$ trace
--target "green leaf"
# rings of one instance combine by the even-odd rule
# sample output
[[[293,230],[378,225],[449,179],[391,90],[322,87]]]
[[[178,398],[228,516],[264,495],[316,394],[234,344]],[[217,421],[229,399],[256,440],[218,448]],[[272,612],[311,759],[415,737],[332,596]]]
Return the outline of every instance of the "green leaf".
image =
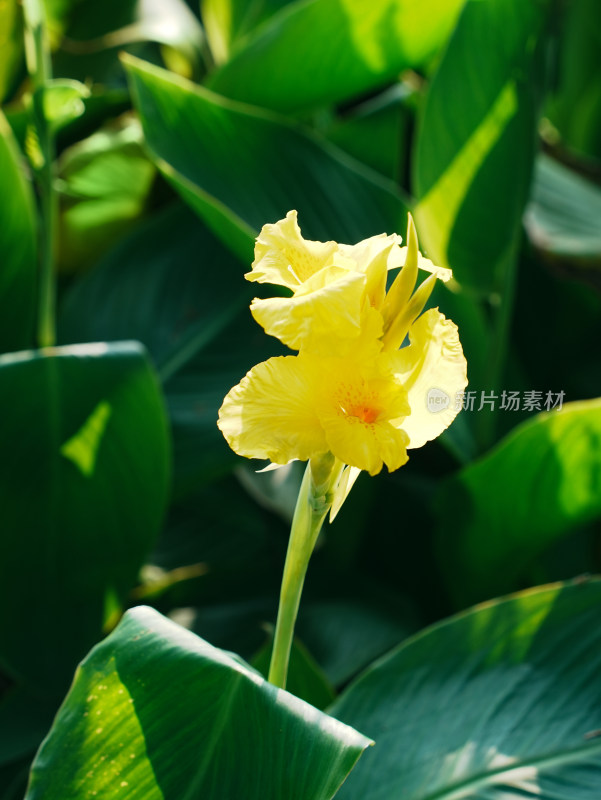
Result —
[[[142,150],[143,136],[138,121],[131,121],[120,130],[99,131],[79,142],[64,152],[59,163],[61,215],[59,266],[63,271],[79,271],[93,263],[127,232],[143,212],[155,175],[154,167]]]
[[[23,159],[5,117],[0,110],[0,172],[5,200],[0,206],[0,252],[2,256],[0,264],[0,353],[32,345],[36,290],[36,244],[37,228],[35,204],[31,185],[26,176]]]
[[[546,255],[559,258],[562,262],[581,269],[594,268],[598,272],[601,265],[601,189],[597,186],[558,162],[543,154],[537,160],[531,198],[525,214],[525,225],[531,242]]]
[[[128,57],[126,61],[135,104],[140,114],[148,145],[159,167],[183,197],[225,243],[249,265],[252,260],[253,239],[263,224],[283,218],[289,209],[298,209],[301,228],[311,238],[352,242],[382,232],[404,231],[406,210],[402,198],[393,184],[355,162],[326,142],[267,112],[234,103],[144,62]]]
[[[343,100],[359,93],[375,89],[395,79],[403,69],[422,67],[439,50],[451,31],[464,0],[372,0],[367,10],[363,0],[322,0],[310,2],[300,0],[287,6],[240,42],[228,61],[209,78],[209,86],[217,92],[234,99],[281,111],[294,111]]]
[[[51,123],[52,128],[56,130],[81,116],[86,109],[82,99],[90,97],[90,89],[78,81],[63,79],[57,79],[48,82],[44,88],[43,100],[44,114],[47,121]]]
[[[23,38],[23,21],[21,4],[16,0],[5,0],[0,6],[0,29],[1,33],[0,46],[0,103],[4,102],[14,88],[15,81],[22,66],[24,49]]]
[[[402,183],[404,167],[403,160],[409,145],[409,130],[410,114],[407,103],[412,91],[403,84],[397,83],[388,90],[354,108],[351,112],[339,116],[325,130],[328,139],[355,158],[397,183]]]
[[[222,474],[244,460],[230,450],[216,424],[218,411],[227,392],[240,381],[254,365],[270,357],[284,353],[284,347],[272,337],[268,337],[252,318],[248,309],[244,308],[207,346],[202,348],[184,368],[169,378],[165,387],[173,429],[176,466],[176,484],[173,492],[179,495],[193,489],[199,482]]]
[[[337,795],[340,800],[524,800],[597,800],[601,762],[600,714],[601,700],[601,582],[593,581],[539,588],[479,607],[421,632],[363,674],[329,710],[338,718],[365,731],[377,741],[377,746],[369,751]]]
[[[517,427],[496,448],[443,484],[436,505],[445,571],[457,597],[463,602],[483,599],[511,587],[524,568],[560,537],[569,533],[575,526],[601,515],[601,399],[567,404],[562,409],[543,413]]]
[[[88,273],[80,278],[66,294],[59,317],[59,337],[61,342],[139,340],[147,347],[159,372],[165,378],[215,339],[238,311],[250,301],[252,289],[242,277],[244,269],[183,203],[177,202],[147,220],[114,248]]]
[[[0,617],[1,664],[16,681],[31,681],[45,694],[63,694],[75,664],[100,636],[104,622],[110,622],[132,585],[161,525],[167,498],[169,470],[168,444],[162,399],[142,347],[136,343],[107,344],[99,343],[0,356],[0,405],[3,419],[11,421],[2,427],[0,445],[7,456],[0,465],[0,504],[2,508],[4,545],[0,571],[0,605],[12,611]]]
[[[289,4],[295,0],[255,0],[251,3],[246,0],[201,0],[201,14],[204,27],[211,49],[212,56],[215,63],[220,64],[227,60],[233,45],[240,39],[281,8]]]
[[[238,658],[217,649],[147,607],[130,610],[115,632],[87,656],[46,740],[34,762],[27,800],[62,798],[84,799],[96,792],[101,797],[124,795],[133,800],[167,800],[197,797],[234,800],[327,800],[332,797],[370,740],[287,693],[270,685]]]
[[[178,202],[149,219],[109,253],[66,294],[59,318],[59,340],[63,343],[87,341],[137,339],[148,348],[161,378],[165,384],[174,432],[174,493],[178,495],[196,486],[202,474],[219,473],[231,469],[237,458],[229,449],[216,424],[218,408],[227,392],[261,356],[254,344],[259,339],[261,354],[270,342],[251,320],[247,307],[254,289],[242,278],[244,268],[183,203]],[[245,323],[242,331],[237,321],[240,316]],[[232,328],[232,334],[226,337],[225,330]],[[173,378],[183,370],[184,376]]]
[[[554,140],[559,135],[562,147],[598,161],[601,157],[601,62],[599,55],[601,27],[597,0],[581,0],[559,7],[558,21],[559,47],[554,93],[545,112],[555,129],[552,133]]]
[[[415,629],[415,625],[403,619],[396,604],[386,601],[374,592],[369,597],[369,584],[359,592],[356,577],[353,583],[353,599],[342,597],[302,602],[297,628],[298,635],[306,645],[331,683],[336,687],[346,683]]]
[[[533,160],[538,108],[537,97],[538,43],[548,2],[524,3],[520,0],[468,0],[429,89],[418,127],[414,179],[419,202],[415,214],[420,236],[435,262],[452,266],[458,282],[487,292],[496,287],[501,267],[519,234],[522,212],[528,196]]]

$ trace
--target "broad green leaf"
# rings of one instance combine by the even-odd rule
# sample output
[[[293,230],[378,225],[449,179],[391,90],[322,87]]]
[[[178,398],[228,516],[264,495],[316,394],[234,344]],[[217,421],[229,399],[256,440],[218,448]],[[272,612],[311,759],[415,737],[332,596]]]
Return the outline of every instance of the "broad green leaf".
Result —
[[[489,291],[497,286],[502,264],[513,246],[520,229],[522,212],[528,196],[537,122],[538,41],[544,24],[547,2],[525,3],[520,0],[468,0],[430,86],[418,126],[414,179],[418,202],[415,213],[419,234],[435,263],[452,266],[458,281],[470,287]]]
[[[525,214],[525,225],[530,239],[544,254],[585,270],[601,266],[601,188],[546,155],[541,155],[537,160],[531,198]]]
[[[227,392],[240,381],[254,365],[272,356],[283,354],[284,348],[275,338],[266,336],[264,331],[254,322],[246,306],[227,325],[180,370],[166,381],[165,388],[173,430],[176,471],[174,492],[179,495],[191,490],[201,481],[214,478],[228,471],[243,460],[231,451],[216,424],[218,411]]]
[[[59,318],[59,337],[61,342],[139,340],[147,347],[160,374],[170,375],[215,338],[252,296],[252,287],[242,279],[244,268],[183,203],[177,202],[152,216],[108,253],[90,272],[80,278],[66,294]]]
[[[151,217],[108,254],[66,294],[59,318],[59,338],[62,343],[136,338],[148,348],[161,378],[165,382],[174,435],[174,492],[178,495],[196,486],[202,474],[217,474],[232,467],[236,460],[217,427],[217,412],[227,392],[263,354],[270,341],[251,320],[247,307],[254,290],[242,277],[244,268],[183,203],[179,202]],[[246,322],[242,331],[236,321],[240,316]],[[232,328],[232,335],[224,339],[225,328]],[[257,340],[261,346],[259,353],[254,345]],[[184,376],[174,378],[183,368]]]
[[[23,24],[21,4],[16,0],[5,0],[0,6],[0,103],[4,102],[13,89],[15,80],[22,65],[24,48],[23,39]]]
[[[63,153],[59,163],[61,214],[59,268],[68,272],[81,270],[98,260],[132,225],[143,213],[155,175],[155,169],[142,150],[142,132],[137,122],[131,121],[120,130],[99,131],[74,145]]]
[[[558,133],[562,146],[598,161],[601,157],[601,61],[598,56],[601,39],[601,25],[597,0],[580,0],[560,7],[558,16],[559,48],[555,92],[546,109],[546,115],[556,129],[552,135],[556,140]]]
[[[410,114],[407,103],[412,91],[400,82],[386,91],[362,104],[348,113],[338,116],[325,130],[328,139],[355,158],[397,183],[403,183],[404,159],[409,143],[409,130]]]
[[[334,599],[305,601],[301,604],[297,629],[298,634],[330,681],[335,687],[345,684],[358,673],[408,635],[416,627],[410,621],[401,619],[397,608],[372,592],[370,597],[368,584],[358,593],[355,580],[352,598],[342,596]]]
[[[0,357],[0,407],[5,423],[0,438],[1,449],[6,455],[0,466],[0,505],[2,509],[3,550],[0,566],[0,605],[12,612],[0,616],[0,660],[6,672],[18,682],[29,681],[45,694],[63,693],[75,664],[100,636],[103,624],[110,621],[133,584],[162,523],[168,491],[169,455],[163,404],[154,375],[139,343],[101,343],[11,354]]]
[[[421,632],[365,672],[329,710],[332,714],[376,739],[376,747],[368,751],[337,796],[341,800],[464,800],[597,800],[601,765],[601,623],[599,614],[601,583],[597,580],[539,588],[476,608]]]
[[[253,240],[263,224],[283,218],[289,209],[298,209],[301,228],[310,238],[354,242],[379,232],[405,231],[405,205],[393,184],[355,162],[325,141],[270,113],[232,102],[144,62],[128,57],[126,61],[135,104],[141,116],[147,143],[159,167],[184,198],[226,244],[248,264],[252,261]]]
[[[511,587],[524,568],[555,541],[576,526],[601,514],[601,399],[566,404],[562,409],[542,413],[516,428],[496,448],[443,484],[437,503],[445,571],[455,593],[463,602],[483,599]]]
[[[141,606],[129,612],[112,635],[92,650],[77,672],[75,681],[33,766],[27,800],[73,798],[125,796],[132,800],[179,800],[196,797],[219,800],[330,800],[369,742],[364,736],[267,682],[240,659],[214,647],[150,609]]]
[[[215,63],[220,64],[227,60],[232,47],[236,41],[248,33],[279,9],[291,4],[295,0],[254,0],[250,3],[246,0],[201,0],[201,14],[204,27],[211,49],[212,56]]]
[[[375,89],[395,79],[403,69],[422,67],[439,50],[451,31],[464,0],[371,0],[368,9],[362,0],[298,0],[280,11],[238,43],[227,62],[210,77],[209,86],[219,93],[234,99],[282,111],[294,111],[343,100],[359,93]]]
[[[4,201],[0,205],[0,353],[32,345],[36,294],[36,245],[37,227],[35,203],[30,183],[26,175],[24,161],[5,117],[0,110],[0,169]]]

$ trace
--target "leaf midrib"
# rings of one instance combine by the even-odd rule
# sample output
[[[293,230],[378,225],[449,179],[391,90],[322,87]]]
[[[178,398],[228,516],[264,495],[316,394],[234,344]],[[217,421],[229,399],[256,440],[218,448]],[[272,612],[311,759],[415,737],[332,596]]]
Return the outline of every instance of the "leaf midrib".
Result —
[[[601,736],[592,742],[572,748],[526,760],[518,761],[498,768],[485,771],[426,795],[419,796],[418,800],[440,800],[444,798],[451,798],[459,792],[476,788],[492,783],[499,776],[527,768],[533,768],[537,769],[571,763],[579,757],[590,753],[601,752]]]

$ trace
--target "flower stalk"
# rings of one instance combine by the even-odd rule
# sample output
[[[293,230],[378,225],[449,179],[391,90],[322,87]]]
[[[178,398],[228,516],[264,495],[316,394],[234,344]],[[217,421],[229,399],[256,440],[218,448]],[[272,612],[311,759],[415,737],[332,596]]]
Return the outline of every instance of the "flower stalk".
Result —
[[[36,165],[41,207],[39,294],[37,337],[39,347],[49,347],[55,345],[55,303],[54,260],[58,221],[58,200],[54,187],[54,165],[55,155],[54,132],[46,117],[44,96],[49,82],[52,78],[50,51],[45,24],[44,9],[41,0],[24,0],[23,6],[26,29],[26,52],[27,68],[33,84],[32,106],[38,148]]]
[[[344,465],[337,461],[330,452],[313,458],[308,462],[300,489],[292,522],[281,587],[280,600],[268,680],[278,688],[285,688],[295,625],[308,564],[324,521],[333,501],[333,489],[337,483]]]

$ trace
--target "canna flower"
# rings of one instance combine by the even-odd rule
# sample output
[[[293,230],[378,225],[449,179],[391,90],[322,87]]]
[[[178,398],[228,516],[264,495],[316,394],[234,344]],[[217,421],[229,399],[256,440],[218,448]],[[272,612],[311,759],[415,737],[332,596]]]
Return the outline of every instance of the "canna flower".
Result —
[[[303,239],[298,223],[296,211],[290,211],[284,220],[264,226],[257,240],[252,270],[245,277],[252,281],[273,283],[292,289],[292,296],[252,300],[251,311],[255,319],[266,331],[293,349],[303,349],[330,355],[334,353],[345,355],[372,344],[380,350],[385,321],[382,311],[386,293],[387,271],[406,263],[409,249],[400,247],[401,236],[383,234],[369,238],[355,245],[316,242]],[[451,270],[436,267],[419,253],[416,240],[411,257],[419,267],[446,281],[451,277]],[[430,292],[435,282],[434,277],[427,285]],[[414,284],[418,272],[414,268],[412,275]],[[408,285],[410,276],[406,275],[404,280]]]
[[[284,220],[264,227],[257,240],[254,265],[247,279],[283,285],[292,291],[291,297],[252,301],[252,315],[269,333],[300,352],[296,355],[273,358],[254,367],[227,395],[220,410],[218,424],[231,447],[243,456],[267,459],[277,465],[332,454],[340,466],[349,465],[340,480],[349,488],[361,469],[375,476],[385,464],[391,472],[408,461],[407,450],[421,446],[444,431],[458,413],[450,399],[467,386],[466,366],[456,326],[435,308],[422,313],[437,279],[448,280],[451,271],[438,268],[419,254],[416,233],[410,218],[407,247],[401,247],[399,236],[376,236],[352,246],[303,240],[294,211]],[[433,388],[449,398],[447,406],[433,413],[427,400]],[[403,266],[387,292],[386,286],[389,269]],[[420,268],[430,275],[415,289]]]

